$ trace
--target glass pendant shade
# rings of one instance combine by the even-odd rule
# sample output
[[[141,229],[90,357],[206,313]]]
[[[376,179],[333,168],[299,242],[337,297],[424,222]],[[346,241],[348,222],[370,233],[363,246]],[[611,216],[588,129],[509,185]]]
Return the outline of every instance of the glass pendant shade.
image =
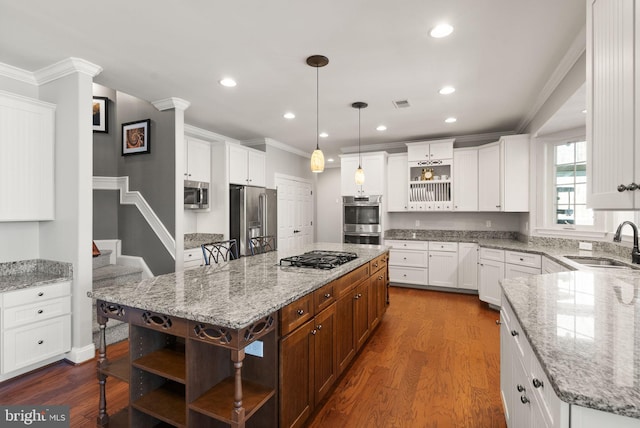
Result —
[[[365,177],[364,172],[360,165],[359,166],[355,173],[355,181],[356,185],[363,185],[365,180]]]
[[[323,152],[318,148],[313,151],[310,162],[311,171],[315,173],[320,173],[324,171],[325,162]]]

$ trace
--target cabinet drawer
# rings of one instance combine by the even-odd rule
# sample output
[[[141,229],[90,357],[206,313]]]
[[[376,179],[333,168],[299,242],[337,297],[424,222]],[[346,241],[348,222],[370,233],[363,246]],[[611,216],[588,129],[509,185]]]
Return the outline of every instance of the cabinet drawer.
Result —
[[[481,248],[480,251],[480,259],[497,261],[500,262],[504,262],[504,250],[500,250],[487,248]]]
[[[392,249],[390,252],[390,260],[389,262],[390,266],[408,266],[413,267],[428,268],[428,259],[426,251],[410,251]]]
[[[542,369],[540,364],[535,354],[531,351],[531,359],[530,382],[528,389],[534,391],[534,393],[544,416],[550,426],[560,426],[561,410],[562,405],[560,400],[555,393],[551,385]]]
[[[507,263],[505,266],[505,278],[507,279],[520,278],[518,277],[526,278],[535,275],[541,275],[541,269],[534,267],[524,266],[509,264]]]
[[[59,317],[4,331],[3,337],[2,372],[7,373],[37,363],[48,358],[68,352],[71,347],[71,315],[66,315]]]
[[[439,242],[431,241],[433,242],[429,242],[429,250],[441,251],[450,252],[456,252],[458,248],[458,243],[456,242]]]
[[[385,240],[385,244],[390,246],[395,249],[418,250],[428,250],[428,242],[422,241],[395,240]]]
[[[393,283],[410,284],[423,285],[427,285],[428,279],[428,269],[424,268],[402,267],[390,266],[389,269],[390,282]]]
[[[523,266],[527,266],[537,268],[541,268],[541,255],[522,252],[510,251],[505,251],[505,263],[515,264]]]
[[[284,336],[291,332],[300,326],[305,322],[314,316],[313,309],[313,293],[311,293],[282,308],[280,314],[281,330],[280,335]]]
[[[3,328],[7,329],[34,322],[44,320],[63,315],[70,314],[71,310],[70,297],[66,296],[60,298],[47,300],[30,304],[16,306],[8,308],[4,311],[3,322]]]
[[[184,269],[188,269],[197,267],[204,266],[204,261],[201,259],[196,259],[194,260],[188,260],[190,261],[185,260],[183,264]]]
[[[381,255],[370,261],[369,266],[370,264],[369,270],[370,274],[372,274],[377,271],[386,267],[387,263],[387,258],[388,254],[384,253],[386,254]]]
[[[29,304],[54,298],[70,295],[71,283],[69,282],[59,282],[61,283],[50,284],[41,286],[31,287],[19,290],[4,293],[3,297],[4,307],[7,308],[24,304]]]
[[[331,305],[336,300],[334,288],[336,282],[334,281],[313,292],[314,308],[314,313],[319,313],[327,307]]]

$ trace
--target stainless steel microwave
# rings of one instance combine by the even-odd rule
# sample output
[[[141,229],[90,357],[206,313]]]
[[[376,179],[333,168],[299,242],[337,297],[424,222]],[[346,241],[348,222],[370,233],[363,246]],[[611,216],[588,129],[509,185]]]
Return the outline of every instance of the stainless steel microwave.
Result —
[[[209,183],[189,180],[184,180],[184,209],[204,209],[209,208]]]

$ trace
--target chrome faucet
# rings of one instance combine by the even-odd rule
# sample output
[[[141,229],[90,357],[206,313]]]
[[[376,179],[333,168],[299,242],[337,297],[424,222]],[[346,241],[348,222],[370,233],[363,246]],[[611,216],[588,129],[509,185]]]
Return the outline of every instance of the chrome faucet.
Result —
[[[625,224],[629,224],[633,229],[633,236],[634,242],[633,240],[632,259],[632,263],[636,264],[640,264],[640,251],[638,245],[638,228],[633,222],[629,221],[623,221],[618,227],[613,239],[614,242],[621,242],[621,229]]]

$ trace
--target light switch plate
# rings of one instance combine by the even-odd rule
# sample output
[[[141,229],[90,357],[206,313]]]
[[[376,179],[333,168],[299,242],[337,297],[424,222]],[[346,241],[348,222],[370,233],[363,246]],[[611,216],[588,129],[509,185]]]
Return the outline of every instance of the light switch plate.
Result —
[[[582,250],[592,251],[593,246],[592,243],[586,242],[579,242],[579,249]]]

